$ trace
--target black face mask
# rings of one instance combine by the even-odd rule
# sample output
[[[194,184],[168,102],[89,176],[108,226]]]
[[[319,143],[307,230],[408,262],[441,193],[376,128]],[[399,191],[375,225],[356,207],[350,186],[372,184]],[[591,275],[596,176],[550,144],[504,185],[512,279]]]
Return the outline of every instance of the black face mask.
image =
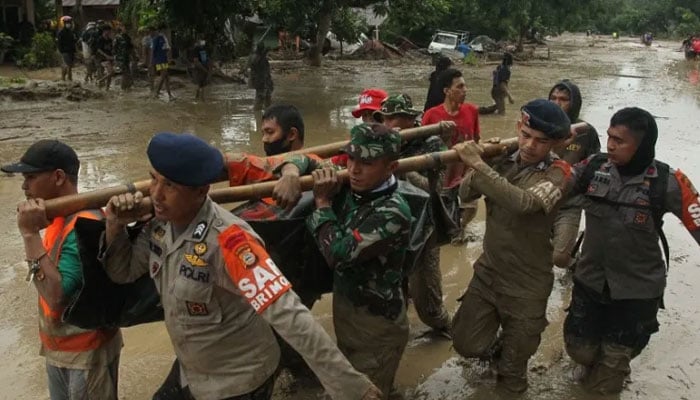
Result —
[[[285,137],[276,141],[269,143],[263,143],[265,154],[268,156],[273,156],[278,155],[282,153],[289,152],[291,149],[291,142],[287,142]]]

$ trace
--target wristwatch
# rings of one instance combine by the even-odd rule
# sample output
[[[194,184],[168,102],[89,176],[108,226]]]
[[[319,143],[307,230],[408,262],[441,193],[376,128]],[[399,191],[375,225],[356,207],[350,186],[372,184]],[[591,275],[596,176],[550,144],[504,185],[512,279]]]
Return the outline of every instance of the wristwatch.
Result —
[[[28,268],[29,269],[28,274],[26,280],[30,282],[34,280],[41,281],[45,278],[45,274],[43,272],[40,267],[40,261],[43,256],[37,259],[27,260]]]

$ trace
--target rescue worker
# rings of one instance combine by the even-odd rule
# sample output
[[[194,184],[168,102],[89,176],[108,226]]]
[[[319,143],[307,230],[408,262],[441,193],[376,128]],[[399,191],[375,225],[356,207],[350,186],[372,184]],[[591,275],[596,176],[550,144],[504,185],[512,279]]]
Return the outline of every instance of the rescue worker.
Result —
[[[658,331],[659,325],[656,317],[666,285],[666,265],[658,240],[665,237],[661,228],[663,214],[670,211],[677,216],[696,241],[700,244],[700,228],[698,192],[684,174],[655,159],[655,148],[658,130],[654,117],[648,112],[635,107],[620,109],[612,116],[608,130],[607,154],[594,155],[573,167],[574,184],[572,192],[580,202],[585,212],[586,236],[574,274],[574,285],[569,312],[564,324],[564,336],[567,352],[573,360],[585,367],[581,381],[584,388],[602,394],[619,393],[631,371],[630,363],[647,345],[651,335]]]
[[[74,228],[77,218],[103,219],[101,210],[88,210],[64,217],[58,217],[48,220],[45,209],[45,200],[78,193],[77,184],[80,163],[74,149],[56,140],[40,140],[29,147],[17,163],[3,166],[1,171],[9,173],[21,173],[25,179],[22,185],[26,200],[18,204],[17,224],[24,242],[24,252],[29,268],[27,280],[33,282],[39,296],[39,336],[41,341],[40,354],[46,358],[46,368],[50,400],[77,399],[94,399],[117,400],[119,356],[123,344],[120,329],[85,330],[62,321],[63,311],[82,288],[82,264],[76,235]]]
[[[64,16],[60,18],[63,23],[63,27],[57,34],[56,39],[58,50],[62,58],[61,75],[61,79],[64,80],[72,81],[72,71],[75,60],[75,54],[77,50],[77,46],[78,38],[73,29],[73,22],[71,16]]]
[[[449,337],[451,321],[443,302],[442,277],[440,269],[440,250],[434,236],[429,239],[416,264],[415,270],[409,275],[409,293],[419,318],[435,332]],[[382,103],[381,109],[375,112],[387,127],[398,130],[411,128],[417,125],[416,119],[423,113],[414,109],[410,96],[406,94],[401,94],[387,97]],[[403,178],[412,184],[428,193],[440,190],[444,168],[422,174],[415,171],[407,172]],[[433,145],[429,152],[448,149],[439,137],[433,136],[426,139],[417,139],[415,143],[407,142],[406,149],[416,148],[415,155],[425,152],[421,151]],[[409,156],[402,150],[402,156]]]
[[[132,57],[136,58],[136,52],[131,38],[127,31],[127,27],[124,25],[120,25],[117,29],[118,32],[114,39],[114,50],[115,60],[121,72],[121,90],[128,90],[133,84],[133,78],[131,66]]]
[[[474,275],[454,317],[452,330],[455,350],[464,357],[477,357],[491,362],[496,369],[498,385],[510,392],[520,393],[527,389],[527,366],[529,358],[535,353],[540,342],[540,335],[547,325],[546,312],[547,301],[553,285],[551,231],[557,208],[566,190],[571,172],[569,164],[557,158],[551,151],[557,143],[569,136],[570,120],[557,104],[538,98],[521,107],[521,115],[517,123],[518,150],[495,159],[490,167],[482,159],[480,146],[471,141],[455,146],[460,158],[470,168],[460,187],[460,195],[468,201],[485,195],[486,208],[486,228],[483,244],[483,252],[474,264]],[[500,326],[503,334],[496,336]]]
[[[267,400],[271,397],[280,352],[272,328],[303,355],[333,399],[379,398],[379,392],[365,376],[355,371],[307,309],[300,302],[289,283],[269,257],[256,233],[244,222],[213,202],[208,196],[209,185],[217,179],[225,163],[220,152],[195,136],[186,134],[159,133],[152,138],[147,149],[152,178],[150,192],[153,209],[143,210],[141,192],[112,197],[106,207],[106,228],[103,245],[105,270],[114,282],[130,282],[147,273],[152,277],[161,297],[166,326],[179,362],[181,382],[187,396],[202,400],[250,398]],[[132,242],[125,226],[137,220],[147,220]]]
[[[401,140],[397,132],[379,124],[361,124],[352,128],[350,142],[341,150],[348,155],[347,170],[349,174],[349,185],[341,184],[333,168],[317,168],[321,164],[306,156],[289,157],[289,165],[303,173],[312,172],[315,181],[313,190],[316,209],[307,219],[307,225],[328,265],[334,272],[333,295],[333,321],[339,348],[355,368],[369,376],[387,398],[392,388],[395,374],[408,339],[408,325],[405,294],[402,286],[405,278],[403,268],[405,253],[410,240],[411,214],[407,201],[396,191],[398,183],[393,173],[397,167]]]
[[[382,101],[388,96],[387,92],[381,89],[370,88],[362,91],[358,100],[358,105],[351,113],[354,118],[360,119],[362,123],[373,123],[377,122],[374,113],[381,108]]]
[[[288,151],[300,150],[303,146],[304,140],[304,123],[301,115],[297,108],[291,105],[278,104],[270,107],[263,113],[261,130],[264,151],[268,157],[263,158],[247,154],[235,154],[227,155],[224,173],[228,176],[229,186],[236,186],[278,179],[272,171],[284,161],[284,157],[270,158]],[[245,212],[235,214],[245,219],[250,215],[254,215],[256,219],[273,219],[278,218],[285,212],[285,208],[275,207],[275,200],[266,198],[258,201],[247,202]],[[275,196],[285,204],[298,202],[301,195],[299,187],[299,174],[283,174],[275,187]],[[181,391],[179,380],[179,363],[176,359],[168,376],[154,395],[152,400],[174,400]],[[307,294],[297,286],[297,294],[305,306],[310,309],[316,300],[321,296],[317,293]],[[288,349],[286,343],[281,342],[283,362],[299,362],[300,356]],[[307,366],[305,372],[309,371]]]
[[[572,253],[576,244],[581,216],[581,208],[571,204],[573,202],[567,200],[562,205],[555,219],[553,231],[553,262],[555,266],[562,268],[571,268],[574,262]],[[590,156],[599,152],[601,147],[597,131],[588,123],[586,128],[577,130],[577,133],[572,142],[566,144],[566,146],[554,150],[560,158],[572,165],[584,160]],[[549,99],[561,107],[567,114],[572,123],[584,122],[579,117],[582,104],[582,98],[578,86],[569,80],[564,79],[553,86],[549,94]]]
[[[502,63],[492,72],[492,83],[491,96],[494,101],[493,105],[485,107],[479,107],[479,114],[491,114],[495,113],[499,115],[505,115],[505,98],[507,97],[511,105],[515,102],[509,90],[509,83],[511,76],[510,68],[513,64],[513,56],[509,53],[504,53]]]
[[[254,110],[258,111],[269,107],[271,103],[271,96],[274,89],[274,86],[271,74],[271,67],[267,56],[268,50],[263,42],[259,41],[256,46],[255,50],[251,55],[248,62],[248,66],[250,70],[250,86],[255,89],[255,93]]]
[[[450,148],[461,142],[471,140],[478,143],[480,139],[480,131],[478,107],[470,103],[465,103],[467,87],[461,71],[449,67],[439,75],[439,86],[445,95],[444,102],[426,111],[422,120],[423,125],[433,124],[442,121],[450,121],[456,124],[455,133],[447,144]],[[466,241],[471,236],[467,227],[476,214],[477,210],[477,201],[466,203],[460,203],[462,230],[455,236],[454,241],[458,243]],[[452,164],[447,169],[444,188],[449,189],[458,187],[465,173],[465,167],[460,164]]]

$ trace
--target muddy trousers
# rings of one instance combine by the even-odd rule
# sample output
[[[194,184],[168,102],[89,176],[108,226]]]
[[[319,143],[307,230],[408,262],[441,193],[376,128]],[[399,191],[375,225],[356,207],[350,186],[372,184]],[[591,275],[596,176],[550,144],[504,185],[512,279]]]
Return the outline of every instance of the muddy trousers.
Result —
[[[571,254],[578,238],[581,215],[581,209],[577,207],[561,208],[556,215],[553,227],[553,237],[552,241],[553,247],[553,262],[555,266],[562,268],[569,268],[572,262],[572,258]]]
[[[540,343],[541,334],[547,325],[546,314],[547,299],[527,299],[512,297],[496,292],[475,275],[466,293],[462,296],[460,306],[453,319],[452,331],[454,348],[461,356],[469,358],[477,358],[494,361],[497,368],[499,385],[512,392],[524,392],[527,388],[527,366],[529,358],[535,353]],[[502,334],[498,336],[499,327],[502,327]]]
[[[493,86],[491,92],[491,96],[494,101],[494,104],[490,106],[483,106],[479,107],[479,114],[491,114],[496,113],[500,115],[505,115],[505,103],[506,95],[505,91],[498,86]]]
[[[659,325],[656,318],[660,299],[611,300],[609,290],[606,284],[602,294],[595,291],[574,280],[572,299],[564,325],[564,338],[567,352],[572,359],[586,368],[586,373],[582,380],[583,388],[601,394],[615,394],[622,390],[626,378],[630,373],[630,361],[646,347],[652,334],[658,331]]]
[[[51,365],[47,362],[46,366],[50,400],[89,400],[94,399],[117,400],[118,396],[118,379],[119,357],[116,357],[114,361],[107,365],[97,365],[89,369],[74,369],[58,367]]]
[[[151,400],[196,400],[187,386],[182,388],[180,384],[180,365],[178,360],[176,359],[173,364],[166,380],[163,384],[153,396]],[[277,375],[273,373],[261,386],[249,393],[243,395],[230,397],[220,400],[268,400],[272,398],[275,380]]]
[[[450,328],[450,320],[449,315],[444,305],[442,287],[442,279],[440,267],[440,247],[433,245],[426,245],[426,248],[417,262],[415,269],[409,277],[409,293],[417,313],[421,321],[434,330],[443,331],[448,331]]]
[[[392,320],[370,313],[366,307],[356,307],[344,296],[338,293],[333,293],[333,319],[338,347],[355,369],[364,374],[383,392],[383,399],[387,399],[391,392],[396,372],[401,358],[408,341],[409,329],[405,306],[396,319]]]

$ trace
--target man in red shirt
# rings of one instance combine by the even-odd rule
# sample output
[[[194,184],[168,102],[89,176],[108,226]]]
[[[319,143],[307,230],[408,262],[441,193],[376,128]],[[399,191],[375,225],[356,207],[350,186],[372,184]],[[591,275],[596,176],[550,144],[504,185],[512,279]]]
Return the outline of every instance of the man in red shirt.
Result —
[[[473,104],[464,102],[466,97],[466,84],[461,71],[449,67],[439,75],[438,83],[445,94],[445,99],[443,103],[427,110],[422,118],[422,125],[427,125],[437,123],[441,121],[453,121],[456,125],[455,133],[447,144],[450,148],[458,143],[471,140],[478,143],[480,138],[479,115],[477,106]],[[449,166],[446,172],[445,189],[458,187],[466,171],[466,167],[461,163],[456,163]],[[477,202],[472,202],[459,205],[462,210],[461,225],[465,228],[476,214]],[[464,241],[470,234],[464,228],[462,233],[456,240]]]

